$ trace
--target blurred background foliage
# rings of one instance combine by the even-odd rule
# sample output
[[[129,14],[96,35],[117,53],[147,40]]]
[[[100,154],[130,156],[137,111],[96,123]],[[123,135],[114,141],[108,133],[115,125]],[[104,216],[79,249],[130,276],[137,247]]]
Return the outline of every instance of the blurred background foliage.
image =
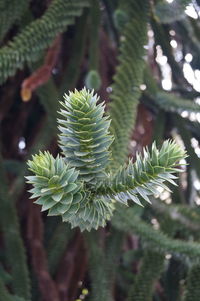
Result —
[[[51,0],[34,1],[24,0],[0,0],[0,145],[1,149],[0,188],[0,301],[73,301],[77,300],[106,301],[200,301],[200,235],[200,144],[200,1],[178,0]],[[50,150],[55,156],[58,152],[56,117],[63,92],[84,86],[95,90],[105,102],[112,119],[111,128],[116,137],[112,147],[114,159],[112,166],[113,170],[126,161],[155,140],[158,146],[167,138],[173,138],[186,150],[189,156],[182,164],[183,172],[175,188],[170,187],[174,194],[162,189],[160,199],[156,196],[151,199],[152,205],[147,204],[144,208],[135,205],[115,215],[106,228],[81,234],[78,228],[73,230],[58,217],[48,217],[29,199],[28,186],[23,178],[27,173],[26,160],[40,150]]]

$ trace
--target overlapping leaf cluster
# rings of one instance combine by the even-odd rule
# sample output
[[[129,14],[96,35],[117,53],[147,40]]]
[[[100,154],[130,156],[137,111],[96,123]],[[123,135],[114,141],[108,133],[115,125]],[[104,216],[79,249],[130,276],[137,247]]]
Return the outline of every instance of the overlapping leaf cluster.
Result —
[[[64,213],[67,211],[69,215],[75,214],[77,210],[77,205],[83,198],[82,194],[79,192],[81,188],[81,184],[77,181],[78,173],[74,168],[70,168],[65,164],[63,159],[58,156],[55,160],[49,152],[45,152],[38,155],[33,156],[33,161],[29,161],[28,163],[31,171],[37,175],[33,176],[28,176],[27,178],[30,183],[35,183],[35,187],[29,191],[33,193],[31,198],[39,198],[36,202],[37,204],[42,205],[42,211],[49,210],[49,215],[63,215],[63,219],[65,217]]]
[[[127,21],[122,30],[121,45],[119,58],[119,65],[117,66],[116,73],[114,76],[113,92],[111,94],[111,102],[109,105],[109,110],[112,121],[111,126],[111,132],[114,134],[115,138],[112,148],[113,161],[112,168],[115,169],[117,168],[126,161],[128,153],[128,148],[131,134],[135,124],[138,101],[141,93],[140,86],[143,82],[143,72],[145,64],[145,55],[146,53],[145,46],[147,42],[147,23],[149,11],[149,2],[145,0],[143,1],[129,1],[128,3],[124,3],[124,13],[127,14]]]
[[[0,42],[4,37],[4,36],[11,27],[11,26],[17,22],[19,22],[20,17],[23,15],[28,8],[29,2],[31,1],[23,0],[1,0],[0,3]]]
[[[129,199],[140,205],[141,205],[140,198],[144,199],[145,201],[150,202],[149,196],[159,194],[158,186],[168,190],[170,189],[163,183],[169,181],[171,184],[176,185],[174,181],[177,177],[172,174],[181,170],[176,168],[176,164],[179,160],[185,156],[185,152],[178,147],[175,142],[169,140],[164,142],[159,152],[154,142],[150,151],[146,149],[143,150],[143,158],[141,154],[137,154],[135,163],[130,160],[128,165],[122,166],[114,176],[110,176],[98,190],[105,194],[107,193],[112,194],[115,199],[122,203],[126,204]]]
[[[84,7],[88,6],[88,1],[86,0],[70,1],[54,0],[50,5],[44,15],[40,18],[33,21],[28,25],[5,46],[0,49],[0,83],[5,82],[7,78],[14,75],[18,69],[22,69],[25,63],[29,62],[33,62],[39,59],[42,51],[51,45],[57,35],[65,31],[68,25],[73,24],[76,16],[80,16]]]
[[[84,89],[79,92],[77,90],[73,93],[64,96],[66,102],[62,103],[63,108],[60,112],[64,119],[58,119],[60,132],[62,133],[59,135],[61,148],[65,157],[66,162],[69,162],[71,166],[73,166],[79,169],[79,177],[85,181],[95,182],[100,178],[105,177],[105,169],[110,158],[110,151],[108,150],[113,140],[112,136],[109,133],[110,120],[108,120],[108,117],[103,117],[104,111],[104,106],[102,103],[97,105],[99,98],[95,95],[89,93]]]
[[[154,143],[150,152],[144,149],[144,158],[138,155],[134,164],[131,160],[128,165],[121,167],[115,175],[110,171],[105,170],[111,158],[111,154],[109,148],[113,139],[109,132],[110,121],[104,115],[104,107],[103,103],[97,104],[98,98],[94,93],[84,89],[80,91],[70,92],[69,95],[65,95],[65,101],[60,112],[64,119],[58,119],[60,132],[59,139],[64,157],[57,156],[55,160],[52,155],[46,152],[33,156],[33,160],[28,161],[29,169],[36,175],[27,177],[29,183],[33,184],[34,188],[29,191],[32,193],[32,198],[38,198],[36,203],[42,206],[42,211],[47,210],[49,215],[61,215],[63,220],[68,222],[74,227],[79,226],[81,230],[86,230],[96,229],[100,226],[105,226],[106,221],[110,220],[115,208],[114,203],[117,201],[127,204],[128,198],[141,206],[140,197],[149,202],[149,196],[158,192],[156,186],[167,188],[163,183],[165,180],[175,184],[173,179],[177,178],[172,174],[180,170],[174,167],[180,159],[185,157],[185,153],[174,142],[166,141],[159,152]]]

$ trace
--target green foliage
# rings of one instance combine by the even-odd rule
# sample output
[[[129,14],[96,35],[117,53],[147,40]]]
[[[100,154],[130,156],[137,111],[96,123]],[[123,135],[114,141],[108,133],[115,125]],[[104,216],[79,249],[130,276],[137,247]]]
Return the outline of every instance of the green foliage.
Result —
[[[65,31],[68,25],[73,24],[75,17],[81,15],[83,7],[85,7],[89,4],[87,0],[80,0],[73,2],[69,1],[53,0],[46,12],[42,17],[38,19],[33,21],[28,25],[5,46],[0,49],[0,83],[5,82],[8,77],[14,75],[18,69],[22,69],[27,62],[33,62],[37,60],[40,56],[42,51],[51,45],[57,35]]]
[[[78,176],[78,172],[74,169],[65,164],[63,159],[58,156],[55,160],[52,155],[48,152],[40,153],[41,154],[33,156],[33,161],[28,160],[28,164],[30,169],[36,176],[27,176],[28,183],[32,183],[36,186],[31,190],[32,198],[40,197],[36,202],[37,204],[42,205],[42,211],[49,210],[49,215],[58,215],[62,214],[64,220],[65,218],[64,214],[67,210],[69,215],[75,215],[79,207],[79,204],[83,198],[82,194],[80,192],[81,188],[81,184],[75,182]]]
[[[2,40],[4,36],[7,32],[12,26],[14,24],[17,22],[19,22],[21,16],[25,13],[28,8],[29,2],[31,1],[27,0],[2,0],[0,2],[0,41]]]
[[[137,300],[138,301],[151,301],[155,282],[159,277],[163,269],[164,263],[164,256],[158,252],[147,250],[145,253],[140,270],[136,278],[134,283],[129,292],[127,301]]]
[[[100,2],[97,0],[90,0],[90,6],[89,25],[89,54],[88,52],[89,58],[89,64],[88,68],[90,71],[95,70],[98,72],[99,68],[99,60],[100,34],[99,28],[101,20]]]
[[[169,252],[174,254],[178,256],[182,255],[189,257],[195,261],[200,255],[200,244],[195,242],[188,241],[188,242],[176,239],[169,238],[169,236],[164,233],[160,230],[156,230],[152,228],[149,224],[138,217],[134,212],[133,208],[130,208],[123,212],[119,210],[112,220],[112,225],[118,229],[118,230],[132,233],[133,232],[137,234],[141,237],[143,241],[148,242],[151,247],[155,250],[162,252]]]
[[[76,84],[81,72],[81,63],[84,56],[84,52],[86,47],[87,27],[88,17],[88,12],[86,9],[85,11],[81,17],[77,20],[76,31],[75,36],[72,42],[72,48],[70,60],[69,64],[66,65],[65,71],[63,75],[61,85],[59,89],[59,93],[61,98],[66,90],[67,89],[73,89],[76,85]]]
[[[102,186],[99,187],[98,191],[112,195],[117,200],[122,203],[128,204],[126,202],[130,199],[136,203],[141,205],[140,198],[143,198],[145,201],[150,202],[149,196],[153,194],[158,194],[157,187],[163,187],[164,189],[168,189],[163,182],[167,181],[174,185],[177,185],[173,180],[177,178],[173,174],[174,172],[181,171],[177,168],[177,163],[180,159],[185,157],[185,152],[173,142],[169,141],[165,141],[159,152],[156,147],[155,142],[152,146],[151,151],[144,149],[143,152],[144,153],[143,157],[139,154],[137,155],[135,163],[129,162],[128,166],[123,167],[113,176],[109,176],[109,177]]]
[[[33,184],[34,188],[29,191],[33,194],[31,198],[40,198],[35,202],[42,206],[42,211],[48,210],[48,215],[61,215],[63,221],[68,221],[72,227],[79,226],[82,231],[86,229],[97,228],[100,226],[105,226],[107,220],[110,220],[114,209],[114,200],[127,204],[128,198],[141,205],[138,196],[143,198],[150,203],[149,196],[157,192],[156,186],[167,188],[163,183],[165,180],[173,184],[176,177],[172,173],[179,171],[175,166],[180,159],[185,157],[185,152],[180,149],[174,142],[166,141],[159,152],[154,143],[150,152],[144,149],[144,158],[138,155],[134,164],[131,162],[126,166],[122,167],[117,173],[112,176],[105,170],[112,156],[109,148],[114,138],[109,133],[110,122],[108,116],[104,117],[104,107],[103,103],[97,104],[98,98],[94,93],[84,89],[80,91],[70,92],[69,95],[65,95],[65,102],[61,103],[63,108],[60,112],[64,119],[58,119],[60,133],[59,136],[59,141],[64,157],[57,156],[55,160],[49,151],[33,156],[32,160],[28,161],[29,170],[36,175],[27,177],[28,183]]]
[[[183,299],[185,301],[197,301],[199,300],[200,292],[199,282],[200,278],[200,267],[198,263],[197,265],[192,267],[190,271],[187,279],[187,283],[185,295]]]
[[[200,162],[198,157],[194,149],[191,144],[191,142],[192,136],[187,128],[185,128],[184,119],[183,119],[176,115],[173,119],[174,123],[178,128],[180,134],[187,149],[188,154],[189,156],[187,160],[191,168],[195,170],[198,176],[199,178],[200,176]]]
[[[90,89],[99,90],[99,89],[101,85],[101,79],[99,73],[95,70],[90,70],[87,75],[85,80],[85,84],[88,89]]]
[[[59,263],[60,259],[63,255],[66,249],[67,244],[73,236],[74,232],[71,230],[69,225],[65,223],[60,222],[59,224],[58,222],[57,228],[53,227],[54,231],[53,230],[53,235],[51,235],[50,239],[47,246],[48,260],[49,270],[52,275],[54,275],[56,271],[56,269]],[[52,230],[51,233],[52,234]]]
[[[200,228],[200,212],[199,208],[191,208],[180,204],[174,205],[170,204],[172,205],[169,206],[163,203],[159,200],[153,199],[152,202],[154,209],[158,214],[159,218],[163,219],[163,218],[167,219],[171,221],[171,224],[176,224],[176,228],[182,229],[191,233],[199,235],[197,233],[197,232]]]
[[[186,99],[182,97],[177,93],[178,94],[172,93],[168,93],[161,90],[158,86],[155,79],[151,76],[150,71],[147,67],[144,74],[145,82],[145,83],[147,87],[147,92],[145,92],[145,95],[147,95],[149,100],[157,107],[161,110],[167,112],[175,113],[180,115],[182,116],[183,111],[185,114],[184,118],[185,117],[190,118],[195,112],[195,114],[200,112],[200,105],[193,100],[191,99]]]
[[[154,33],[154,37],[156,45],[160,45],[162,50],[163,54],[167,57],[169,66],[171,67],[172,77],[173,81],[175,85],[177,84],[181,86],[183,85],[189,88],[188,83],[184,76],[183,69],[180,65],[176,60],[174,56],[174,50],[171,45],[170,43],[172,38],[171,37],[166,25],[164,25],[157,21],[156,18],[151,18],[151,23],[152,29]]]
[[[190,114],[193,113],[199,113],[200,111],[200,105],[192,101],[192,100],[180,98],[180,97],[175,95],[164,92],[158,92],[153,99],[153,100],[161,109],[165,111],[170,112],[181,114],[183,111],[187,111],[187,116],[190,117]]]
[[[26,255],[24,245],[22,240],[21,235],[17,213],[14,204],[13,200],[8,193],[7,183],[5,182],[6,177],[1,164],[1,168],[0,177],[1,181],[0,200],[0,225],[3,232],[3,237],[5,242],[6,254],[6,260],[5,264],[11,269],[11,286],[15,294],[21,297],[23,297],[28,301],[30,300],[30,285],[29,274],[28,269],[26,263]],[[0,296],[2,295],[0,291]]]
[[[110,292],[110,290],[107,290],[107,282],[108,280],[106,276],[105,256],[103,251],[99,244],[99,240],[97,240],[97,236],[92,233],[91,234],[88,238],[89,254],[90,261],[89,262],[89,268],[90,276],[92,280],[92,296],[91,300],[99,301],[102,300],[111,301],[112,299]]]
[[[101,84],[101,77],[99,73],[99,48],[100,44],[99,37],[100,33],[99,30],[100,20],[101,22],[100,4],[98,0],[91,0],[90,3],[89,27],[89,54],[88,52],[89,58],[89,64],[88,68],[89,70],[86,75],[85,80],[85,86],[89,89],[93,89],[96,91],[100,90]]]
[[[144,59],[145,51],[144,46],[147,40],[147,29],[148,7],[148,1],[137,1],[135,0],[128,3],[127,13],[130,19],[125,26],[122,32],[121,53],[118,59],[119,63],[114,77],[113,92],[110,97],[112,102],[109,105],[109,112],[112,120],[111,127],[111,132],[115,135],[115,140],[112,146],[113,161],[112,166],[113,170],[117,168],[126,161],[128,153],[128,147],[131,133],[135,123],[137,106],[140,95],[140,86],[143,82]]]
[[[84,89],[80,92],[76,91],[65,97],[66,101],[62,104],[64,108],[60,111],[66,120],[59,120],[61,134],[59,135],[61,145],[65,158],[57,157],[55,160],[48,152],[42,153],[33,157],[33,161],[28,162],[30,170],[37,175],[27,177],[29,182],[35,185],[31,191],[33,194],[32,198],[40,197],[36,202],[41,205],[43,205],[42,210],[49,210],[49,215],[61,215],[63,220],[69,222],[74,227],[78,226],[83,230],[85,229],[90,230],[92,227],[96,229],[100,226],[105,226],[106,220],[109,220],[114,209],[113,202],[101,197],[95,196],[92,187],[105,173],[105,168],[110,156],[108,149],[112,141],[112,137],[108,134],[109,122],[106,117],[103,117],[104,109],[102,104],[96,105],[98,98],[92,93]],[[83,188],[84,184],[80,180],[91,185],[90,190],[86,187]]]
[[[9,293],[8,292],[5,286],[4,285],[3,281],[2,281],[0,277],[0,295],[2,299],[2,300],[9,301],[13,301],[13,299]]]
[[[7,272],[5,270],[1,264],[0,267],[0,279],[2,279],[2,280],[6,285],[10,283],[12,279],[11,275]]]
[[[39,198],[36,202],[37,204],[42,205],[42,211],[48,210],[48,215],[52,216],[61,215],[64,222],[68,221],[71,224],[72,228],[79,226],[82,231],[86,229],[90,231],[92,227],[96,229],[100,226],[104,226],[107,219],[109,220],[114,208],[112,204],[100,199],[93,199],[90,191],[83,190],[83,184],[77,180],[79,172],[64,163],[64,159],[58,156],[55,160],[47,151],[34,156],[32,161],[28,161],[29,169],[36,175],[27,177],[29,183],[33,184],[34,188],[29,191],[33,194],[31,198]]]
[[[86,236],[86,240],[88,244],[89,250],[89,272],[92,283],[92,288],[90,301],[94,301],[102,301],[100,300],[109,301],[113,301],[112,292],[110,288],[113,286],[116,275],[116,272],[118,268],[119,259],[121,251],[123,240],[123,234],[119,232],[114,229],[111,229],[111,233],[106,242],[105,250],[102,250],[100,244],[101,242],[99,238],[98,234],[93,232]]]
[[[105,107],[102,103],[97,105],[98,97],[92,92],[90,92],[85,89],[79,92],[76,89],[74,93],[70,92],[69,95],[65,95],[65,102],[61,103],[64,109],[61,109],[60,113],[65,119],[58,119],[60,133],[59,138],[59,142],[67,163],[68,161],[72,167],[78,168],[80,172],[79,178],[85,181],[95,182],[105,176],[105,169],[109,162],[110,158],[110,153],[109,148],[114,138],[109,133],[110,122],[107,117],[103,117]]]
[[[183,13],[190,0],[174,0],[171,4],[164,0],[108,0],[56,0],[48,1],[0,0],[0,78],[2,99],[0,103],[1,139],[2,149],[0,203],[0,231],[2,235],[0,251],[0,300],[5,301],[37,301],[45,298],[51,301],[51,285],[63,299],[75,300],[79,294],[81,281],[89,290],[88,298],[93,301],[133,300],[138,301],[157,300],[178,301],[199,300],[199,259],[200,254],[199,233],[200,226],[199,197],[199,182],[200,170],[198,141],[200,140],[199,105],[193,100],[200,95],[196,86],[187,81],[187,67],[192,68],[197,79],[199,67],[200,31],[199,22]],[[21,103],[19,95],[23,80],[39,67],[45,52],[52,55],[43,71],[42,76],[48,76],[48,82],[34,92],[29,103]],[[56,216],[50,218],[38,213],[37,209],[28,202],[23,175],[28,174],[26,160],[33,175],[27,177],[30,185],[33,201],[41,206],[41,211]],[[83,83],[90,89],[98,90],[106,100],[107,108],[94,93],[85,89],[68,93],[61,105],[57,128],[56,123],[59,100],[65,91],[83,87]],[[159,60],[163,55],[167,57],[167,69],[171,73],[172,89],[171,93],[161,90],[162,82],[165,78],[165,66]],[[188,162],[172,195],[172,188],[178,181],[175,173],[182,170],[179,160],[184,158]],[[62,154],[54,157],[47,151],[31,156],[41,150],[51,149],[52,153],[57,153],[57,142],[55,138],[59,130],[58,141]],[[170,139],[174,137],[185,147],[189,156]],[[55,39],[59,36],[58,53],[51,52]],[[191,3],[198,15],[200,0]],[[21,150],[19,143],[22,136],[26,142],[25,149]],[[76,227],[88,231],[100,229],[83,235]],[[178,48],[173,48],[172,38],[178,42]],[[40,75],[33,79],[35,84],[40,83]],[[166,253],[172,256],[171,260],[164,260]],[[52,283],[38,282],[43,277]],[[160,199],[153,197],[163,190]],[[39,222],[33,223],[36,211]],[[31,271],[32,289],[30,283],[28,269]],[[53,67],[49,61],[53,58],[56,62]],[[187,59],[187,54],[192,54],[190,63]],[[38,257],[37,246],[43,255]],[[149,145],[156,140],[148,150],[144,145]],[[14,77],[19,69],[25,69]],[[136,111],[141,100],[138,116]]]
[[[184,12],[186,7],[191,1],[192,0],[175,0],[171,3],[167,3],[166,1],[162,0],[163,1],[159,1],[155,7],[155,13],[156,17],[158,17],[160,22],[163,23],[170,23],[181,19],[185,17],[185,16]]]
[[[0,300],[5,301],[26,301],[25,299],[20,297],[16,295],[11,295],[8,291],[6,287],[5,287],[3,282],[0,277]]]
[[[121,30],[119,31],[123,30],[124,27],[128,21],[128,16],[126,12],[120,9],[117,9],[114,13],[114,23],[118,30]]]

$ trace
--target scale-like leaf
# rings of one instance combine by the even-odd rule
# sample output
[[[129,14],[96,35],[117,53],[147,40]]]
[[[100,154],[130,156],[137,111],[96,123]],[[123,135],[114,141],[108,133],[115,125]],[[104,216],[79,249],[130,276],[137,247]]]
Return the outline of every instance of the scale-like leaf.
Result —
[[[168,187],[164,183],[164,181],[168,181],[172,184],[177,184],[171,179],[177,179],[172,173],[182,170],[173,167],[180,165],[179,164],[179,160],[186,157],[184,150],[173,141],[167,140],[163,144],[159,152],[157,148],[155,143],[153,143],[151,150],[144,149],[144,158],[141,154],[137,154],[135,164],[130,160],[128,165],[121,168],[119,170],[116,174],[107,178],[99,187],[97,191],[99,193],[114,198],[118,201],[126,204],[129,199],[138,204],[141,205],[141,203],[139,199],[140,197],[146,201],[150,202],[149,196],[159,193],[158,187],[161,187],[166,190],[170,191]]]

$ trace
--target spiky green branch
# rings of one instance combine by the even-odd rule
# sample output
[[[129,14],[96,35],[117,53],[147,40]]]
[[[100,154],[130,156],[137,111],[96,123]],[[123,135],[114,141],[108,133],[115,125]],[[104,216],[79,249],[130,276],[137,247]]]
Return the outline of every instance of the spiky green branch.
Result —
[[[174,94],[172,94],[164,92],[158,92],[153,98],[153,102],[157,105],[163,110],[167,112],[170,112],[180,114],[186,111],[186,116],[189,118],[192,112],[193,113],[199,113],[200,111],[200,105],[191,100],[187,99],[180,98],[180,97]]]
[[[47,10],[43,16],[39,19],[35,20],[25,27],[22,32],[15,36],[13,40],[11,41],[5,46],[0,49],[0,83],[5,82],[8,77],[14,75],[18,69],[22,69],[27,62],[33,62],[38,60],[43,50],[50,46],[54,40],[57,35],[65,31],[68,25],[73,24],[76,16],[80,16],[84,7],[88,6],[88,1],[86,0],[70,1],[54,0],[49,6]]]
[[[129,199],[141,205],[140,198],[144,199],[145,201],[150,202],[149,196],[154,194],[158,194],[157,187],[161,187],[168,189],[163,182],[167,181],[174,185],[177,185],[173,180],[177,178],[173,174],[174,172],[181,171],[175,167],[177,167],[177,162],[185,156],[185,152],[172,141],[165,141],[159,151],[156,147],[155,142],[152,146],[151,151],[144,149],[144,155],[142,158],[141,153],[137,155],[135,163],[129,162],[128,166],[123,167],[113,176],[109,175],[104,181],[102,185],[98,188],[97,192],[107,195],[111,196],[117,200],[121,202],[126,204]]]
[[[125,163],[127,159],[130,136],[134,126],[136,118],[137,106],[141,91],[140,90],[140,86],[143,82],[143,72],[145,64],[144,61],[145,51],[144,47],[147,41],[147,23],[149,7],[148,5],[148,1],[138,1],[134,0],[126,3],[127,7],[127,13],[129,18],[129,22],[127,22],[122,33],[121,52],[119,59],[119,63],[114,78],[113,91],[111,94],[111,102],[109,105],[109,113],[112,119],[111,128],[111,132],[115,135],[115,140],[111,147],[113,158],[113,162],[111,162],[112,169],[117,170],[120,165]]]
[[[164,262],[164,258],[163,254],[160,253],[153,250],[147,250],[145,253],[142,263],[141,267],[133,285],[130,290],[128,296],[127,301],[137,300],[138,301],[151,301],[155,282],[160,276],[160,274],[163,268]]]
[[[16,0],[12,1],[2,0],[0,2],[0,41],[2,40],[7,32],[12,26],[14,24],[19,21],[21,17],[25,12],[28,8],[30,0]]]
[[[98,180],[105,176],[105,169],[107,166],[111,157],[109,148],[114,138],[109,133],[110,122],[107,117],[103,117],[105,107],[102,103],[97,105],[99,98],[91,92],[90,92],[85,89],[79,92],[77,90],[73,93],[64,96],[66,102],[62,103],[63,108],[60,113],[64,119],[58,119],[59,129],[61,131],[59,143],[65,157],[65,161],[79,170],[79,178],[87,182],[88,181],[93,182]]]
[[[162,252],[170,252],[176,255],[183,255],[191,258],[195,261],[200,255],[200,244],[195,242],[187,242],[176,239],[171,239],[164,233],[162,231],[153,229],[150,225],[134,214],[133,208],[128,208],[125,213],[120,210],[116,213],[112,221],[113,226],[122,231],[129,232],[133,232],[139,235],[146,242],[150,243],[151,247]]]
[[[181,158],[185,158],[185,152],[180,149],[174,142],[166,141],[159,152],[154,143],[150,152],[144,149],[144,158],[138,155],[135,163],[130,162],[127,166],[122,167],[116,174],[112,175],[105,170],[111,158],[111,152],[109,148],[113,139],[109,132],[110,121],[104,116],[104,104],[97,104],[98,98],[94,93],[84,89],[79,92],[76,90],[65,96],[65,101],[62,105],[64,109],[61,109],[60,113],[64,119],[58,119],[60,133],[59,140],[64,157],[57,156],[55,160],[49,151],[33,156],[33,160],[28,161],[29,169],[36,175],[27,177],[28,183],[33,184],[34,188],[29,191],[33,194],[31,198],[38,198],[36,203],[42,206],[42,211],[47,210],[49,215],[61,215],[63,220],[68,222],[74,227],[79,226],[82,230],[94,228],[96,229],[100,226],[105,226],[106,222],[111,219],[115,207],[114,202],[118,201],[127,204],[128,198],[141,205],[139,196],[149,202],[149,196],[157,192],[156,186],[160,186],[167,189],[164,183],[165,180],[173,184],[176,177],[172,173],[179,171],[175,166]]]
[[[14,201],[11,198],[8,193],[8,187],[6,181],[6,175],[2,167],[3,166],[1,163],[0,180],[1,178],[0,201],[0,226],[3,233],[4,242],[6,250],[6,262],[7,266],[11,269],[12,280],[11,281],[11,286],[15,294],[21,297],[24,297],[28,301],[30,300],[30,282],[25,250],[21,236],[19,223],[16,210]],[[0,163],[1,161],[1,155],[0,157]]]

